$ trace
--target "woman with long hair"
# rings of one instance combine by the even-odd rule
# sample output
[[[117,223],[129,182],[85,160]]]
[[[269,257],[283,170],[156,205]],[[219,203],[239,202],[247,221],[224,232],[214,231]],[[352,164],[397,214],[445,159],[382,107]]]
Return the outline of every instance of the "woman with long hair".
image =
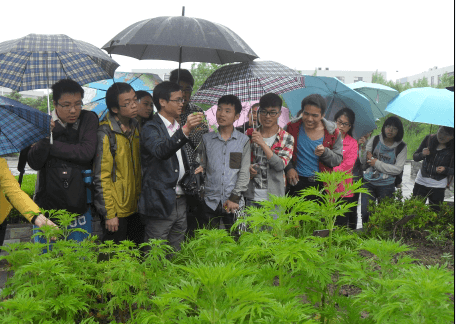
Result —
[[[360,160],[362,164],[367,166],[368,168],[364,174],[364,188],[368,189],[369,194],[361,194],[361,210],[363,225],[369,221],[368,205],[370,200],[381,200],[386,197],[391,197],[395,191],[395,184],[396,176],[402,173],[407,156],[407,148],[406,144],[402,142],[404,131],[401,120],[397,117],[391,116],[383,123],[381,134],[372,137],[368,142],[366,146],[366,154],[360,155]]]
[[[413,158],[415,162],[423,161],[421,169],[419,170],[415,180],[415,184],[413,190],[413,196],[420,196],[426,199],[429,198],[429,203],[434,209],[438,210],[438,205],[444,200],[445,194],[445,189],[449,183],[449,177],[454,176],[454,157],[455,151],[454,128],[441,126],[436,134],[428,135],[425,137],[421,144],[413,155]]]
[[[358,156],[358,143],[353,137],[353,130],[355,119],[355,113],[349,108],[344,108],[335,113],[334,119],[340,132],[343,142],[343,159],[340,165],[333,168],[333,171],[343,171],[349,174],[353,174],[353,168]],[[353,206],[347,215],[337,217],[335,225],[343,226],[347,226],[347,220],[351,229],[356,229],[357,219],[357,207]],[[335,192],[340,192],[345,190],[345,185],[353,183],[353,178],[345,179],[345,183],[341,183]],[[342,198],[348,203],[351,203],[354,198],[354,193],[349,193]]]

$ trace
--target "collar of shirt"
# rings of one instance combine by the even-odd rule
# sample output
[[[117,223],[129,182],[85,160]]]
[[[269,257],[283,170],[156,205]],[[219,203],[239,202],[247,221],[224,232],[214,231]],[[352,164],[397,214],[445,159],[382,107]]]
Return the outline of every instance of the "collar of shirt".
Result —
[[[173,133],[179,129],[180,127],[180,126],[175,119],[173,124],[170,123],[169,120],[164,117],[159,113],[158,114],[162,120],[166,128],[172,132]]]
[[[238,139],[238,136],[242,134],[233,127],[233,130],[231,135],[229,139],[228,140],[234,139]],[[220,129],[218,128],[219,131],[216,132],[212,132],[212,138],[217,138],[222,141],[226,141],[221,137],[220,133]]]
[[[62,121],[58,116],[55,110],[54,109],[51,113],[51,117],[54,122],[56,122],[60,123],[62,127],[66,128],[68,124]],[[80,118],[78,118],[75,123],[72,124],[72,128],[76,130],[78,129],[78,125],[79,125]]]

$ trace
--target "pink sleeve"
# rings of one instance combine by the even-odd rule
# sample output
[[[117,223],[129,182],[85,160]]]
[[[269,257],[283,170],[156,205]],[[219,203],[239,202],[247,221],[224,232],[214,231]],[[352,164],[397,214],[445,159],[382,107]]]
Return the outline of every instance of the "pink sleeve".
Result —
[[[356,140],[351,137],[347,135],[344,140],[344,144],[346,140],[348,145],[344,145],[343,147],[344,150],[343,155],[343,159],[340,165],[333,168],[334,171],[347,171],[352,174],[352,170],[357,158],[358,152],[358,144]]]

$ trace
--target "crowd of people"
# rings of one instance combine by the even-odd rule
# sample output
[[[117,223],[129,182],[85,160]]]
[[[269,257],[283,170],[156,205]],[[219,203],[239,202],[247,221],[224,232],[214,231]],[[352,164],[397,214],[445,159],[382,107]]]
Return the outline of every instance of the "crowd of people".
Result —
[[[204,111],[191,101],[194,79],[188,70],[173,70],[168,81],[158,84],[151,94],[145,91],[135,91],[128,83],[114,83],[106,92],[107,115],[100,123],[96,114],[82,109],[84,93],[83,87],[70,79],[60,80],[52,86],[54,106],[51,123],[53,143],[47,137],[34,144],[27,152],[27,160],[31,168],[38,171],[34,202],[25,194],[9,171],[5,160],[0,158],[0,205],[9,207],[0,211],[0,223],[4,220],[11,208],[10,203],[38,227],[47,224],[55,226],[54,222],[39,213],[38,206],[45,209],[64,209],[78,215],[76,225],[91,231],[87,216],[96,213],[100,216],[103,232],[101,241],[112,240],[117,243],[128,239],[138,244],[153,239],[165,239],[177,252],[186,237],[192,237],[197,228],[218,228],[223,224],[228,231],[235,222],[235,213],[245,206],[258,206],[258,202],[268,200],[271,194],[279,196],[299,196],[301,190],[311,187],[323,189],[324,185],[315,178],[316,172],[344,171],[354,176],[339,185],[338,191],[344,191],[347,184],[362,178],[369,195],[348,193],[342,198],[348,202],[361,202],[362,224],[369,222],[368,202],[392,196],[399,182],[407,156],[407,145],[403,141],[404,130],[400,119],[394,116],[386,119],[378,136],[367,134],[357,140],[352,137],[356,116],[350,107],[343,108],[330,120],[325,119],[326,100],[316,93],[302,99],[299,116],[282,129],[277,122],[281,114],[282,100],[277,94],[267,93],[250,109],[248,121],[235,129],[234,124],[239,118],[242,108],[240,100],[234,94],[219,97],[216,113],[218,129],[211,133],[204,122]],[[413,195],[427,198],[435,208],[443,201],[445,189],[454,173],[454,128],[440,127],[437,133],[426,137],[413,155],[414,161],[424,161],[416,179]],[[358,217],[356,205],[346,216],[337,218],[336,224],[356,230]],[[304,199],[317,199],[310,195]]]

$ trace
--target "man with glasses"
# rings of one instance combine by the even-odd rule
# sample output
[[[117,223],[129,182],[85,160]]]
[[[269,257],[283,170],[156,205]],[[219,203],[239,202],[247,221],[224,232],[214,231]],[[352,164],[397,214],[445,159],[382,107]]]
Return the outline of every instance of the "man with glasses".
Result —
[[[181,87],[182,93],[183,101],[182,111],[177,119],[180,125],[184,125],[187,121],[188,116],[194,113],[204,113],[204,111],[198,106],[190,102],[191,95],[193,90],[194,78],[188,70],[184,69],[176,70],[171,71],[169,81],[176,83]],[[183,146],[189,160],[189,164],[195,166],[200,161],[195,152],[196,148],[200,145],[203,135],[208,132],[208,126],[206,123],[202,123],[190,133],[188,142]],[[200,216],[202,215],[204,206],[200,200],[195,195],[187,202],[188,209],[187,220],[188,218],[187,236],[192,237],[195,229],[199,228],[203,221]]]
[[[143,243],[143,226],[137,213],[137,205],[141,188],[141,174],[138,123],[136,119],[138,109],[137,96],[130,84],[118,82],[112,85],[106,92],[106,104],[109,111],[106,116],[101,122],[97,132],[98,138],[98,146],[94,164],[95,206],[100,216],[103,233],[101,241],[112,240],[116,243],[128,239],[138,244]]]
[[[92,161],[96,152],[97,144],[97,136],[98,118],[93,112],[82,110],[84,90],[78,83],[70,79],[64,79],[57,82],[52,86],[54,110],[52,111],[51,128],[53,135],[53,145],[48,138],[43,139],[33,145],[27,154],[27,160],[31,168],[38,171],[38,176],[35,189],[34,199],[38,206],[45,209],[64,209],[79,215],[71,226],[81,228],[91,232],[91,218],[86,189],[83,179],[83,172],[92,170]],[[75,232],[69,239],[82,240],[85,236]]]
[[[187,152],[181,148],[188,142],[192,131],[202,122],[203,113],[190,114],[187,118],[186,123],[180,125],[176,122],[182,111],[185,100],[180,86],[172,82],[163,82],[154,87],[153,98],[154,104],[158,111],[151,120],[144,125],[141,134],[141,161],[143,176],[143,184],[138,206],[138,210],[145,225],[145,232],[144,239],[147,243],[151,239],[165,239],[176,251],[180,250],[180,244],[184,239],[187,226],[187,199],[179,183],[189,166]]]
[[[293,156],[294,139],[291,135],[283,130],[278,124],[278,120],[281,114],[282,100],[279,96],[273,93],[269,93],[262,96],[259,103],[259,117],[261,121],[261,126],[257,128],[252,128],[248,129],[246,134],[251,138],[251,151],[250,180],[248,189],[245,193],[246,201],[246,206],[253,205],[258,201],[269,200],[269,193],[278,196],[284,196],[286,183],[284,170]]]

